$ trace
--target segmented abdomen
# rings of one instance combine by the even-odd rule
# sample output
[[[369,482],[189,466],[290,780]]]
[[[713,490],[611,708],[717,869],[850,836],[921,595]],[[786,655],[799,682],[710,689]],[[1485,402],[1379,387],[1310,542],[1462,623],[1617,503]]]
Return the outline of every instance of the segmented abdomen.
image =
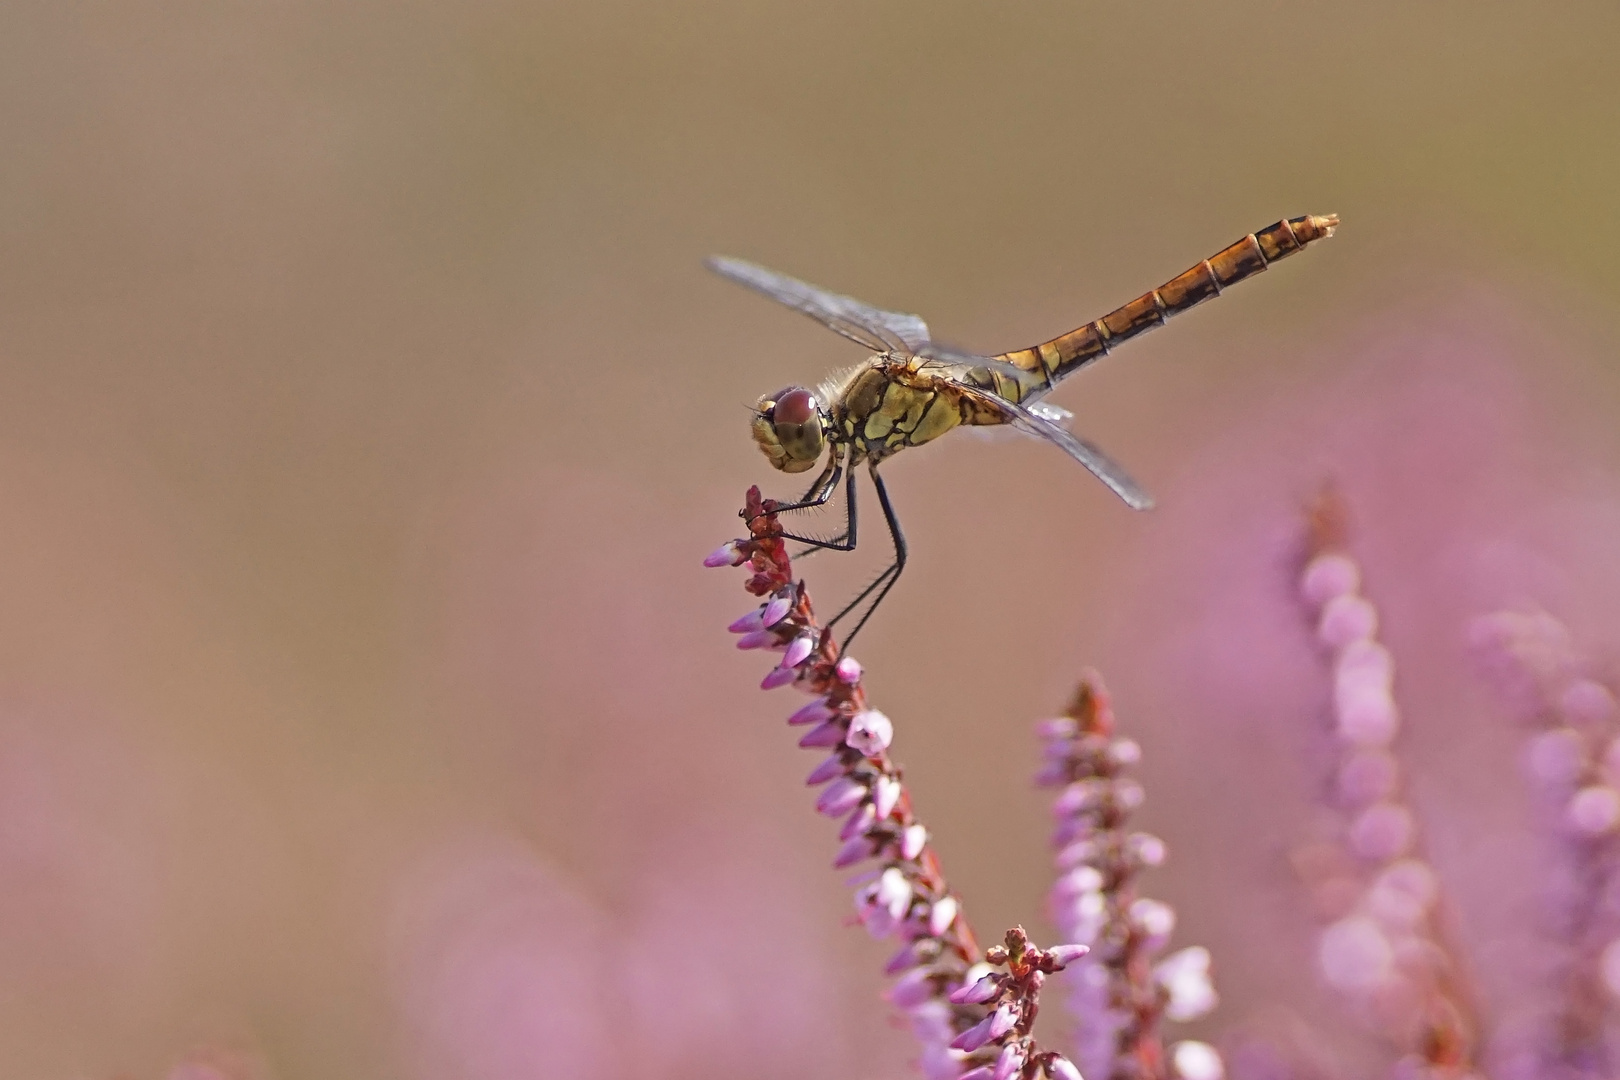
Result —
[[[996,357],[1042,380],[1046,389],[1090,361],[1111,351],[1116,345],[1163,323],[1173,316],[1221,293],[1224,289],[1263,271],[1268,265],[1331,235],[1338,222],[1338,215],[1309,215],[1280,221],[1242,239],[1162,285],[1105,316],[1050,341]]]

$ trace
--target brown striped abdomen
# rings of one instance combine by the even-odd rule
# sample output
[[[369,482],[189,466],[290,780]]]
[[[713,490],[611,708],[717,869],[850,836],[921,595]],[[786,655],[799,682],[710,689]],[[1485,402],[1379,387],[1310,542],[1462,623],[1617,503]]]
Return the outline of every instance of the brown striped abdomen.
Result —
[[[1338,223],[1338,215],[1309,215],[1280,221],[1235,243],[1164,284],[1095,321],[1045,343],[995,357],[1044,380],[1048,388],[1078,368],[1112,350],[1117,345],[1222,292],[1226,288],[1259,273],[1270,264],[1331,235]]]

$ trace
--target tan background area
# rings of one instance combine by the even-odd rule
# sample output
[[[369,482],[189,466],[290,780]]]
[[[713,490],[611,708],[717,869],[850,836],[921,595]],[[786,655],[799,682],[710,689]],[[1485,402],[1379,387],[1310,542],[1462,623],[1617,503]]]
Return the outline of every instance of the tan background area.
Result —
[[[1167,838],[1172,862],[1147,885],[1181,913],[1177,941],[1211,946],[1225,1002],[1199,1033],[1300,1032],[1353,1076],[1377,1056],[1316,987],[1309,916],[1285,868],[1317,783],[1308,751],[1326,690],[1289,587],[1299,504],[1328,475],[1343,484],[1401,675],[1418,802],[1491,1007],[1510,1005],[1530,912],[1513,731],[1470,674],[1460,643],[1465,619],[1502,604],[1546,604],[1600,657],[1618,648],[1620,242],[1620,19],[1612,4],[716,3],[135,3],[9,3],[0,24],[0,1077],[162,1077],[188,1059],[229,1075],[282,1078],[897,1077],[913,1050],[878,998],[883,947],[845,925],[849,891],[827,867],[836,841],[799,783],[813,762],[781,723],[795,692],[754,690],[763,661],[734,651],[723,625],[747,608],[737,573],[698,566],[729,535],[746,485],[789,493],[748,441],[746,408],[759,394],[862,358],[835,337],[703,272],[706,252],[736,253],[929,320],[944,339],[996,351],[1070,330],[1279,216],[1339,212],[1341,235],[1101,363],[1055,397],[1161,498],[1161,510],[1134,516],[1059,454],[953,436],[888,468],[915,561],[856,649],[952,878],[981,933],[1040,917],[1048,874],[1030,723],[1062,703],[1083,664],[1101,667],[1144,754],[1145,824]],[[824,606],[880,565],[866,549],[804,567]]]

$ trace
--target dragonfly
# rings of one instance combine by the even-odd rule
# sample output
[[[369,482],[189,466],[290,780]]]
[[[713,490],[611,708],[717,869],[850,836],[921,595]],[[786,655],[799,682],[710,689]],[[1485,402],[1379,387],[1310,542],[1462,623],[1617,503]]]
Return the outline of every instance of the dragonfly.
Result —
[[[831,375],[814,389],[792,385],[760,398],[753,410],[751,433],[772,467],[790,474],[822,468],[802,498],[776,507],[777,514],[826,506],[842,482],[846,487],[844,527],[832,538],[784,532],[782,537],[820,549],[851,551],[857,546],[857,466],[865,463],[893,545],[893,561],[825,626],[828,630],[866,605],[843,645],[846,649],[888,595],[907,565],[907,543],[879,466],[899,451],[931,442],[959,427],[1007,427],[1052,444],[1082,465],[1133,509],[1146,510],[1154,504],[1145,490],[1099,448],[1065,429],[1070,413],[1043,400],[1061,381],[1137,335],[1265,270],[1269,265],[1334,234],[1338,215],[1309,215],[1282,220],[1246,236],[1160,286],[1073,331],[1035,346],[990,356],[967,353],[936,342],[920,316],[877,308],[741,259],[713,256],[707,262],[712,270],[808,316],[872,353],[866,361]]]

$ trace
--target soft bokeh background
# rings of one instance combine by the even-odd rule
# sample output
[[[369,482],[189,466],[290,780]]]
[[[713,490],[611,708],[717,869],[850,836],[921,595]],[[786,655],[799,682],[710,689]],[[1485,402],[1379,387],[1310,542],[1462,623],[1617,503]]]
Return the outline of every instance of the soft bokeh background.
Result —
[[[752,481],[786,492],[747,439],[745,406],[760,393],[861,358],[838,338],[704,273],[702,255],[730,251],[928,319],[948,340],[993,352],[1066,331],[1284,214],[1339,212],[1341,235],[1099,365],[1056,397],[1161,497],[1159,512],[1133,516],[1067,461],[1037,445],[951,438],[888,469],[916,558],[859,648],[920,806],[980,930],[1040,920],[1046,861],[1029,723],[1063,702],[1082,663],[1102,667],[1145,754],[1146,823],[1168,839],[1172,864],[1150,886],[1180,910],[1178,941],[1212,946],[1225,1004],[1200,1031],[1309,1032],[1353,1074],[1377,1054],[1335,1018],[1311,971],[1309,923],[1284,858],[1317,783],[1307,750],[1326,692],[1289,590],[1298,505],[1327,474],[1339,477],[1399,664],[1419,803],[1493,1006],[1516,993],[1511,966],[1532,919],[1512,734],[1464,663],[1462,622],[1501,603],[1547,605],[1598,655],[1617,655],[1620,276],[1620,77],[1612,3],[941,3],[145,2],[15,0],[0,15],[0,1077],[366,1077],[901,1077],[912,1049],[878,1004],[880,947],[844,925],[848,892],[825,867],[835,843],[799,783],[811,763],[780,723],[793,691],[755,692],[760,658],[734,652],[722,625],[746,608],[736,572],[701,570]],[[866,553],[805,565],[824,605],[879,565]]]

